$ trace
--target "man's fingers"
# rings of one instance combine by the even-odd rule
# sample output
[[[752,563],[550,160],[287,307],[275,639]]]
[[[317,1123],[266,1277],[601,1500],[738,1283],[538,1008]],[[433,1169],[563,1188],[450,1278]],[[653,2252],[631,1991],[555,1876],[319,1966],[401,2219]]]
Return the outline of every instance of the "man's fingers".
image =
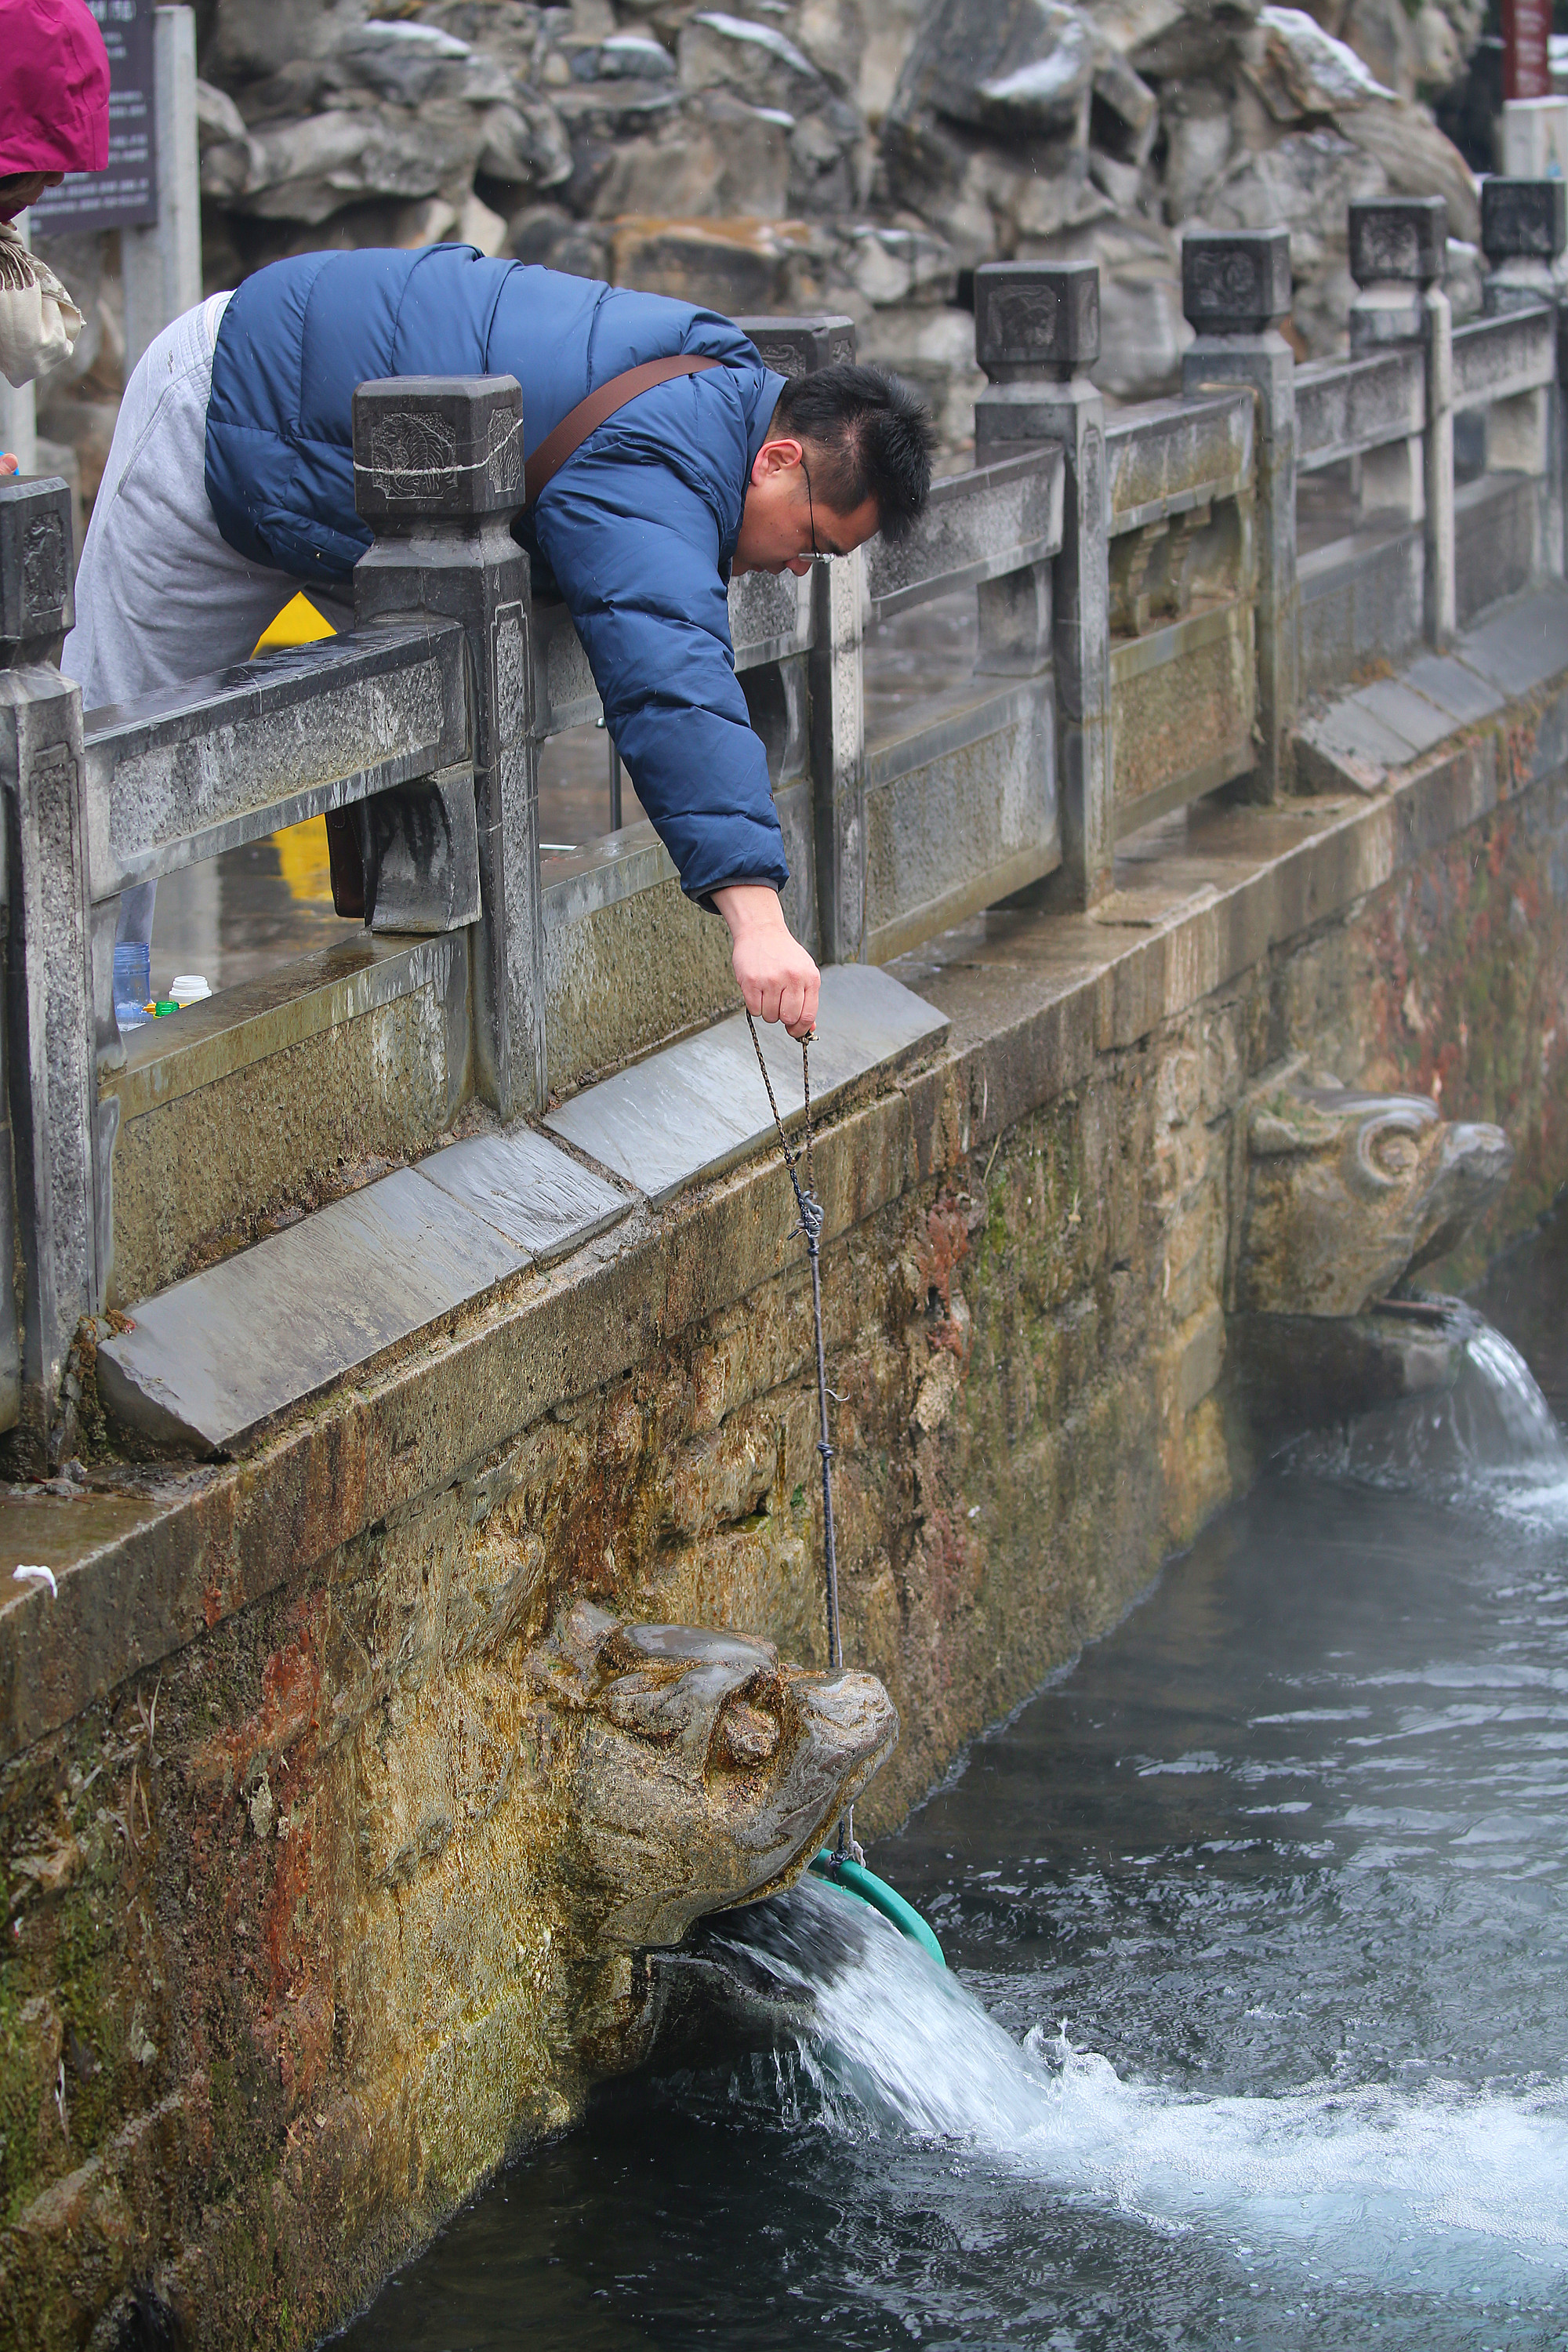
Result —
[[[799,992],[798,1008],[792,1003],[788,1026],[790,1034],[798,1041],[814,1034],[817,1006],[818,988],[815,981],[803,984]]]
[[[754,1018],[782,1024],[793,1038],[805,1037],[815,1025],[821,980],[813,959],[782,929],[763,941],[742,934],[736,938],[733,961],[743,1001]]]

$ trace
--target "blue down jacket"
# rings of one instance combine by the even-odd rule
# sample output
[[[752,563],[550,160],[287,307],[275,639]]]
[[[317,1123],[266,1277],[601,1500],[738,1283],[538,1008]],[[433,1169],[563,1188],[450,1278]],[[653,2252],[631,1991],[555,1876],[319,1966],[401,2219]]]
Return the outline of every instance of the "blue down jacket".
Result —
[[[372,536],[354,512],[351,399],[359,382],[386,375],[512,373],[521,385],[526,451],[531,452],[571,408],[604,380],[651,358],[688,352],[714,355],[725,365],[647,391],[605,423],[551,483],[517,535],[548,562],[582,636],[620,755],[691,897],[700,898],[727,881],[788,879],[763,755],[734,672],[726,592],[749,475],[783,384],[731,321],[688,304],[447,247],[312,255],[271,264],[245,281],[228,303],[217,336],[206,429],[205,487],[224,539],[244,556],[300,578],[346,576]]]

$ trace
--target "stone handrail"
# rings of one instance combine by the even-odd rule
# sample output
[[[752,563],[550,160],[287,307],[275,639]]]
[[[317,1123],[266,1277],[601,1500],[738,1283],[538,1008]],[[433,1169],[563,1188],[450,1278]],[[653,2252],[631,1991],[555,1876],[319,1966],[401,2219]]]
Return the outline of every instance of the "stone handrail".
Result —
[[[1300,368],[1296,375],[1297,472],[1317,471],[1386,444],[1420,436],[1426,425],[1426,375],[1424,356],[1419,349],[1384,351],[1362,359],[1322,362]]]
[[[1453,333],[1453,406],[1458,412],[1488,405],[1554,385],[1557,378],[1557,322],[1553,309],[1542,305],[1528,309],[1511,310],[1458,329]]]
[[[1234,499],[1251,488],[1255,457],[1254,404],[1245,393],[1221,392],[1152,402],[1127,410],[1108,424],[1106,436],[1110,535],[1114,537],[1185,514],[1195,508]]]
[[[165,875],[310,817],[468,763],[468,712],[462,631],[455,625],[416,621],[301,647],[191,684],[171,709],[168,698],[86,716],[89,876],[94,902],[110,898],[131,884]]]
[[[866,551],[870,615],[876,621],[964,586],[980,584],[1058,554],[1061,548],[1064,467],[1060,449],[1047,447],[934,481],[927,513],[904,540],[889,543],[878,537]]]
[[[1348,466],[1348,489],[1324,482],[1313,509],[1318,542],[1301,566],[1300,663],[1304,687],[1320,691],[1373,659],[1396,658],[1422,642],[1440,648],[1479,605],[1560,562],[1562,485],[1555,478],[1550,411],[1558,394],[1558,315],[1549,262],[1561,245],[1561,207],[1549,184],[1490,179],[1482,184],[1482,241],[1489,264],[1483,320],[1455,330],[1444,289],[1447,219],[1441,198],[1360,201],[1350,207],[1350,262],[1358,292],[1350,309],[1350,360],[1296,372],[1299,479]],[[1460,474],[1455,463],[1455,415],[1471,417]]]
[[[1253,391],[1212,389],[1123,411],[1107,428],[1113,809],[1109,828],[1113,839],[1253,769],[1257,696],[1255,499],[1257,415]],[[1179,695],[1169,691],[1173,668],[1184,678]]]

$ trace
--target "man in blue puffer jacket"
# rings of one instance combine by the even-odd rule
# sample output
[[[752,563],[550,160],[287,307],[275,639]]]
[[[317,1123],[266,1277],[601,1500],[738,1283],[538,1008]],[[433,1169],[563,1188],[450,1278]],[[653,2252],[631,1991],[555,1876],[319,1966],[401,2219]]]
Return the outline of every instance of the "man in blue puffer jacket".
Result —
[[[61,659],[91,708],[145,696],[242,659],[296,588],[342,583],[372,537],[353,509],[352,394],[361,381],[395,375],[511,373],[521,384],[526,457],[589,393],[644,362],[690,353],[719,363],[646,389],[595,428],[514,526],[521,543],[548,562],[584,641],[614,740],[690,896],[718,909],[732,931],[736,976],[751,1010],[804,1034],[815,1016],[818,975],[784,922],[777,894],[788,877],[761,742],[752,731],[729,641],[727,581],[745,570],[805,572],[816,555],[846,553],[880,530],[894,536],[921,512],[929,488],[931,427],[915,394],[868,368],[837,368],[786,384],[731,321],[689,304],[446,247],[314,255],[276,263],[181,319],[151,346],[129,383],[77,578],[78,625]],[[151,887],[121,902],[121,937],[151,935]]]

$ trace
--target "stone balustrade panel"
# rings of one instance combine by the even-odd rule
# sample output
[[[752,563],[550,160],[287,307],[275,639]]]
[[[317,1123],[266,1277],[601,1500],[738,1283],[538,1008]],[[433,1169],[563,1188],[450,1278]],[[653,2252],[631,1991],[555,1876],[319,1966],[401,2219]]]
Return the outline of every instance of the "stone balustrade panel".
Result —
[[[1540,308],[1510,311],[1456,329],[1453,335],[1454,406],[1458,411],[1487,406],[1555,385],[1557,379],[1556,322],[1551,309]]]
[[[1251,488],[1255,459],[1255,404],[1246,394],[1226,390],[1211,395],[1157,401],[1123,413],[1109,422],[1106,435],[1109,529],[1111,537],[1238,495]]]
[[[889,543],[878,537],[866,551],[872,619],[879,620],[929,600],[1013,572],[1058,553],[1062,543],[1064,466],[1059,450],[1046,449],[975,467],[972,472],[936,479],[925,516],[905,538]]]
[[[1425,417],[1425,368],[1419,351],[1395,349],[1359,360],[1317,363],[1297,371],[1298,471],[1306,473],[1338,464],[1360,453],[1421,434]]]
[[[307,818],[467,763],[468,732],[462,634],[455,623],[397,625],[289,650],[191,686],[180,706],[118,707],[86,735],[89,871],[94,901],[109,898],[132,883],[165,875]]]

